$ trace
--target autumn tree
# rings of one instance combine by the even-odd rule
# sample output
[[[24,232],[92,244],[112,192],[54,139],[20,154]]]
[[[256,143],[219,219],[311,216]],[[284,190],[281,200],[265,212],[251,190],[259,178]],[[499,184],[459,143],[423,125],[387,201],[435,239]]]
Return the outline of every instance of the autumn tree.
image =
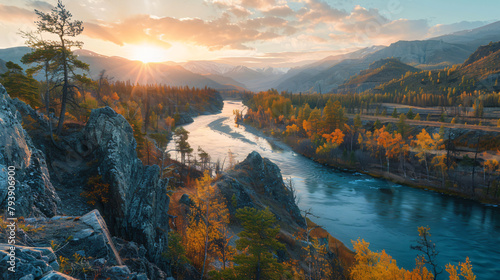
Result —
[[[326,140],[324,144],[320,146],[316,149],[316,153],[319,155],[323,155],[323,156],[331,154],[333,150],[343,143],[345,135],[340,129],[334,129],[336,130],[329,134],[323,134],[322,137]]]
[[[411,248],[420,252],[419,256],[418,256],[421,261],[425,264],[430,266],[433,273],[434,280],[436,280],[438,275],[444,271],[439,268],[436,259],[439,252],[436,249],[436,244],[432,242],[431,238],[430,227],[418,227],[419,237],[416,245],[411,245]]]
[[[376,140],[378,145],[383,148],[386,159],[387,167],[387,172],[390,173],[390,160],[397,157],[400,153],[401,146],[397,144],[401,143],[402,138],[401,134],[397,133],[394,135],[385,130],[385,127],[382,127],[379,131],[377,140]]]
[[[344,111],[339,101],[333,102],[330,98],[323,109],[323,114],[321,124],[320,123],[323,133],[329,133],[337,129],[342,129],[345,121]]]
[[[187,240],[186,251],[193,263],[202,273],[202,278],[207,270],[207,264],[211,263],[211,259],[217,259],[221,261],[224,267],[229,260],[231,260],[234,250],[229,244],[231,237],[228,237],[229,233],[229,213],[225,202],[217,187],[211,184],[211,178],[207,170],[201,179],[197,180],[195,192],[192,198],[194,204],[193,211],[189,219],[189,224],[186,232]]]
[[[452,280],[462,280],[460,279],[469,280],[475,280],[476,278],[472,271],[472,266],[470,262],[468,257],[467,257],[465,262],[463,263],[459,263],[459,267],[449,264],[446,265],[446,271],[450,274],[449,279]],[[460,274],[457,272],[460,271]]]
[[[303,127],[310,139],[315,140],[318,136],[318,129],[320,128],[321,116],[321,110],[316,108],[312,110],[310,114],[308,119],[303,121]]]
[[[356,253],[355,258],[356,263],[351,268],[350,275],[353,280],[384,280],[388,279],[409,280],[417,279],[422,280],[433,280],[433,275],[426,269],[428,268],[422,266],[422,263],[417,260],[416,263],[416,268],[411,272],[397,266],[397,262],[383,250],[380,252],[374,252],[369,249],[369,243],[363,240],[358,240],[353,242],[353,246]]]
[[[66,9],[61,0],[59,0],[57,6],[53,8],[50,14],[34,9],[39,19],[35,23],[39,32],[47,32],[53,34],[58,37],[59,41],[51,40],[43,40],[46,44],[54,47],[57,51],[58,55],[53,58],[59,67],[57,69],[60,78],[56,86],[62,87],[62,92],[60,113],[59,122],[57,128],[57,134],[61,133],[65,117],[67,103],[74,93],[77,86],[73,83],[77,80],[82,78],[82,76],[74,73],[78,69],[88,70],[88,65],[77,59],[77,56],[70,50],[74,47],[82,48],[83,42],[69,40],[68,37],[75,37],[83,32],[83,21],[72,20],[72,14]]]
[[[417,139],[414,142],[415,146],[416,144],[416,149],[418,153],[416,155],[419,159],[420,162],[424,162],[427,173],[427,177],[429,180],[429,177],[428,156],[434,142],[430,135],[429,135],[425,129],[421,129],[423,130],[417,135]]]

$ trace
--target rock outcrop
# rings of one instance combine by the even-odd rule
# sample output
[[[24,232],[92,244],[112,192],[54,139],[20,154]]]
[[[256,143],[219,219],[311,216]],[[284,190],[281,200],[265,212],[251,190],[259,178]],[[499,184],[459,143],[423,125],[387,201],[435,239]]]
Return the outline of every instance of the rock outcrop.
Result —
[[[82,279],[86,278],[103,279],[148,279],[146,271],[134,270],[125,265],[118,251],[115,246],[104,220],[96,209],[80,217],[68,216],[55,216],[51,218],[34,218],[20,219],[18,225],[24,229],[17,232],[18,236],[16,246],[15,262],[16,266],[15,273],[8,271],[9,245],[0,243],[0,271],[1,279]],[[135,261],[147,267],[156,267],[147,260],[143,255],[138,255]],[[122,252],[122,247],[133,247],[135,243],[122,241],[119,248]],[[152,275],[164,277],[151,277],[151,279],[166,279],[165,273],[158,269],[161,272]],[[1,231],[0,239],[7,237]],[[57,271],[62,271],[71,275],[62,274]]]
[[[294,223],[301,227],[305,227],[305,222],[295,201],[293,192],[289,187],[284,184],[282,176],[279,167],[266,158],[262,158],[259,153],[252,151],[244,161],[234,166],[234,168],[223,174],[215,183],[228,202],[228,207],[231,214],[234,214],[237,209],[247,206],[261,208],[269,206],[271,211],[276,215],[278,220]]]
[[[149,259],[156,263],[160,261],[161,254],[167,247],[168,217],[169,198],[166,193],[166,188],[163,181],[159,177],[159,166],[144,166],[141,161],[137,158],[135,141],[132,128],[123,116],[120,115],[108,107],[93,110],[88,122],[83,131],[83,139],[80,146],[87,150],[97,161],[97,170],[103,181],[109,184],[109,202],[103,206],[103,213],[107,220],[112,234],[128,240],[132,240],[145,245]]]
[[[50,180],[50,176],[47,167],[44,154],[34,146],[32,140],[23,128],[21,115],[13,104],[22,102],[16,100],[12,100],[7,93],[2,85],[0,85],[0,209],[6,209],[7,195],[8,167],[12,165],[15,169],[15,178],[16,182],[15,187],[16,217],[22,216],[26,217],[43,216],[50,217],[57,214],[60,200]],[[24,104],[27,108],[32,110],[28,105]]]

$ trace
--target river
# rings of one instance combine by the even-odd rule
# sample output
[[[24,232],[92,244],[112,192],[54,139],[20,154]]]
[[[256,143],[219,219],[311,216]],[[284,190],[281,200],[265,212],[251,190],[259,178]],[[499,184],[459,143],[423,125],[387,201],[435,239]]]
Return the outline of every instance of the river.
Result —
[[[470,257],[477,279],[500,279],[500,209],[463,199],[432,192],[399,185],[382,179],[377,179],[363,174],[342,172],[326,167],[300,155],[295,154],[290,148],[279,142],[274,142],[253,129],[248,129],[243,126],[235,127],[232,115],[234,109],[243,110],[242,102],[225,101],[221,114],[198,116],[192,123],[183,127],[190,132],[188,141],[196,152],[199,145],[209,153],[213,160],[220,158],[228,166],[228,150],[232,151],[237,161],[243,161],[249,153],[255,150],[278,165],[284,178],[291,178],[297,190],[300,209],[311,209],[318,218],[313,219],[352,250],[351,240],[355,240],[359,237],[370,243],[370,249],[377,251],[385,249],[387,253],[396,259],[399,265],[411,270],[415,265],[416,251],[409,248],[418,238],[418,226],[427,226],[431,228],[432,240],[436,245],[439,252],[438,263],[443,266],[447,263],[457,264],[465,261],[466,256]],[[448,279],[448,274],[444,271],[438,279]]]

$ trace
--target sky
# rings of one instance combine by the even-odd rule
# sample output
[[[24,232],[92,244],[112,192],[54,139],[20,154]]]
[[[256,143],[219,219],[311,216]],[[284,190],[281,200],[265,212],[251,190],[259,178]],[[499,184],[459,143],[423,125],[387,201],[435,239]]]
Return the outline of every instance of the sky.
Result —
[[[500,0],[471,1],[467,0],[294,0],[89,0],[63,0],[64,5],[73,14],[73,18],[84,22],[84,31],[77,39],[84,42],[84,48],[104,55],[114,55],[147,62],[170,61],[181,62],[191,60],[212,60],[234,58],[234,61],[251,63],[256,60],[268,61],[284,66],[320,59],[330,55],[343,53],[374,45],[388,45],[399,40],[419,40],[481,26],[499,20]],[[0,48],[5,48],[24,45],[24,40],[18,32],[36,30],[34,22],[37,18],[34,9],[49,13],[58,0],[0,0]]]

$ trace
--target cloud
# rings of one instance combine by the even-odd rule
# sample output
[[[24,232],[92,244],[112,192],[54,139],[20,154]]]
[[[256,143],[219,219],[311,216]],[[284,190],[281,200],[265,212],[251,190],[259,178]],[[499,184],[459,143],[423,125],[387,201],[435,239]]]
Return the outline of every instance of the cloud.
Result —
[[[83,23],[84,27],[83,35],[93,38],[101,39],[102,40],[111,42],[118,45],[123,46],[124,42],[123,41],[119,39],[111,33],[104,27],[100,25],[95,23],[85,22],[84,25]]]
[[[244,18],[249,16],[253,13],[251,11],[243,7],[239,6],[233,6],[229,8],[228,11],[229,12],[239,18]]]
[[[14,6],[1,5],[0,3],[0,18],[2,21],[17,22],[22,22],[33,21],[35,17],[35,15],[34,11],[32,11]]]
[[[341,21],[334,24],[333,32],[329,34],[329,37],[338,42],[349,44],[355,43],[376,44],[388,44],[400,40],[412,40],[423,39],[426,35],[429,29],[428,20],[410,20],[406,19],[390,20],[379,13],[378,9],[367,9],[357,5],[346,18]]]
[[[241,5],[246,7],[255,8],[260,10],[265,9],[272,7],[276,5],[276,1],[274,0],[241,0]]]
[[[32,7],[38,10],[45,11],[45,12],[48,11],[52,10],[54,6],[44,1],[28,1],[27,5],[30,7]]]
[[[294,12],[289,6],[285,5],[280,5],[282,6],[275,6],[267,10],[264,10],[263,13],[267,15],[281,17],[287,17],[294,14]]]
[[[179,42],[205,46],[210,49],[215,50],[227,47],[233,49],[248,49],[247,43],[258,41],[264,41],[269,40],[293,33],[295,30],[291,27],[287,25],[284,19],[273,17],[266,17],[253,19],[237,23],[232,23],[228,17],[224,16],[214,20],[208,21],[197,18],[192,18],[178,19],[171,17],[153,18],[147,15],[138,15],[119,22],[112,22],[108,23],[102,22],[85,24],[86,28],[83,33],[90,37],[109,41],[119,45],[126,43],[130,44],[149,43],[168,48],[171,42]]]
[[[324,2],[317,0],[306,0],[304,6],[297,12],[297,16],[301,22],[308,22],[313,24],[338,22],[345,18],[349,14],[344,11],[333,8],[328,4]]]

